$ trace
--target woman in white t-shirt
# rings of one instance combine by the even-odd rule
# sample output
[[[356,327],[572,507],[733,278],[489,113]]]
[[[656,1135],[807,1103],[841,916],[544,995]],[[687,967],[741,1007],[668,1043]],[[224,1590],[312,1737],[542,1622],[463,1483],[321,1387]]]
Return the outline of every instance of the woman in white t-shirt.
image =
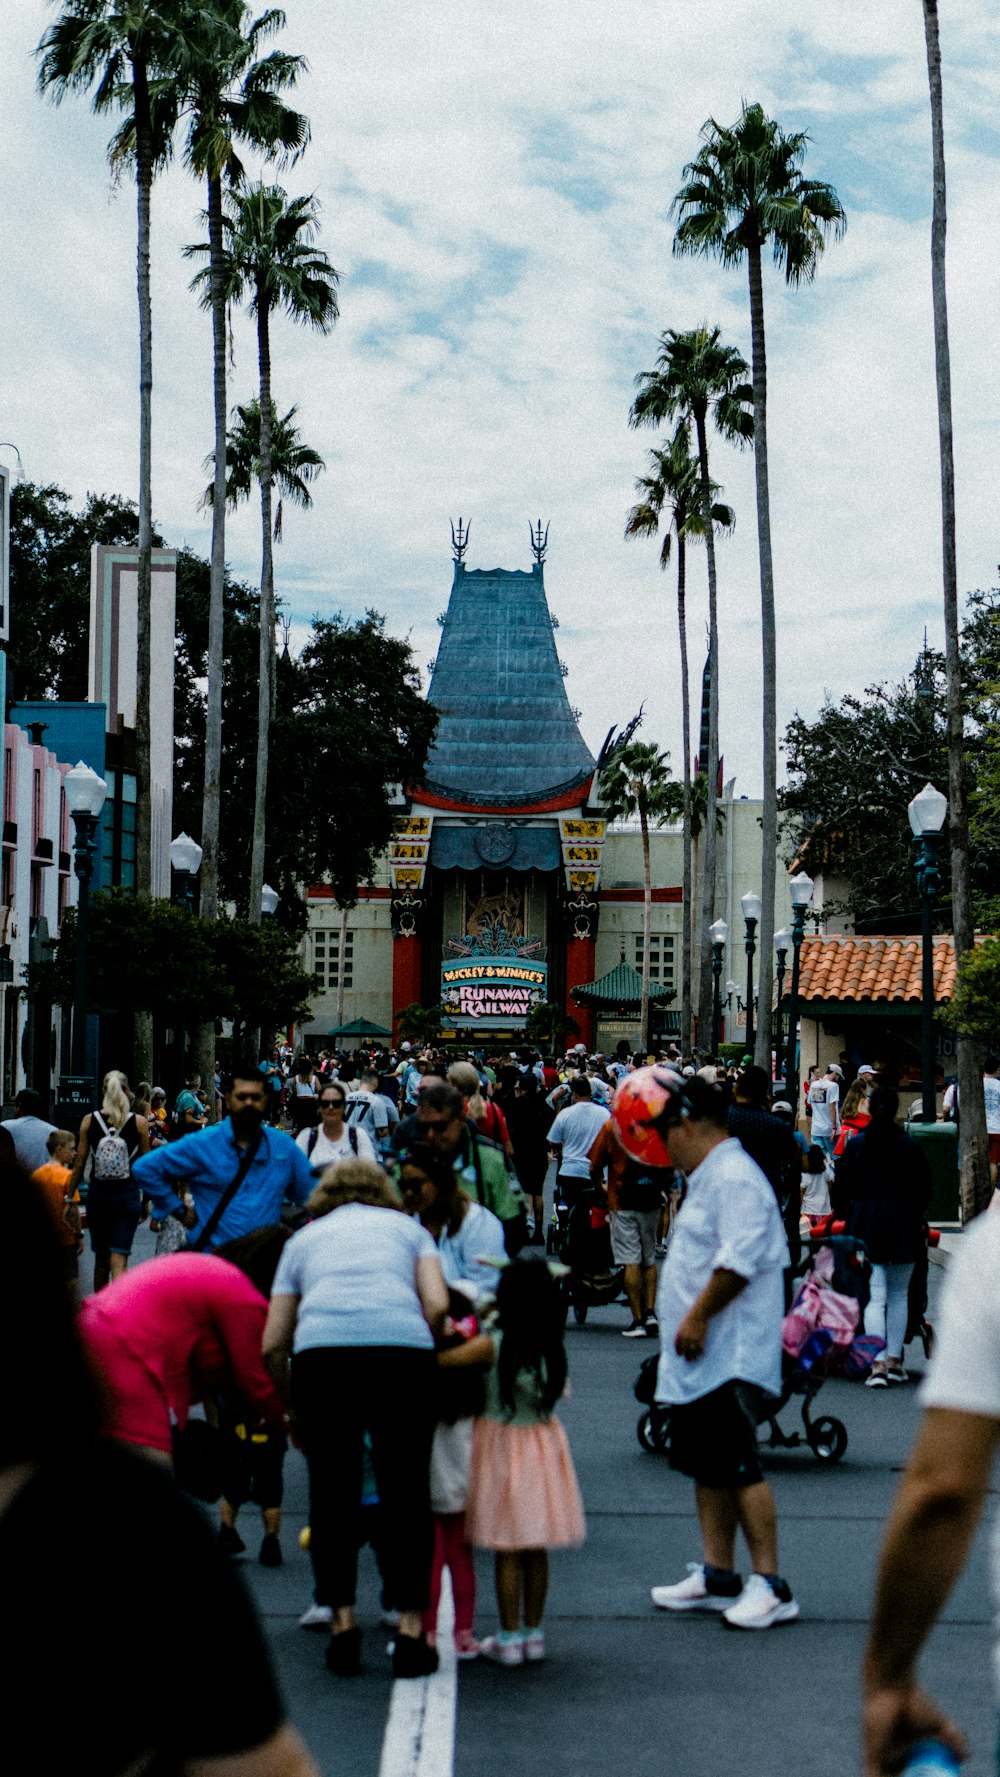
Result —
[[[265,1362],[285,1402],[291,1406],[309,1470],[311,1554],[318,1600],[333,1610],[326,1666],[340,1676],[354,1676],[361,1666],[361,1631],[356,1622],[355,1603],[365,1433],[370,1437],[380,1504],[380,1554],[385,1591],[400,1613],[393,1663],[396,1678],[422,1677],[437,1669],[437,1656],[424,1637],[421,1617],[428,1604],[433,1541],[429,1483],[436,1378],[435,1337],[443,1325],[449,1297],[434,1241],[415,1219],[403,1214],[399,1196],[380,1166],[357,1158],[328,1168],[307,1203],[313,1220],[286,1243],[274,1282],[263,1346]]]
[[[318,1101],[321,1122],[318,1128],[303,1128],[296,1137],[297,1144],[309,1157],[317,1180],[328,1167],[344,1160],[355,1158],[377,1162],[378,1158],[370,1137],[364,1129],[345,1127],[346,1093],[339,1081],[326,1081],[322,1086]]]

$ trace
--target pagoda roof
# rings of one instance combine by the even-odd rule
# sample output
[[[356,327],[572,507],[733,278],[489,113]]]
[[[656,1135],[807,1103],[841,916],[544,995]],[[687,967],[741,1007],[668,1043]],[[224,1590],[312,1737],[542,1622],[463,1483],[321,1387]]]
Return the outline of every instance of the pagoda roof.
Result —
[[[572,989],[572,998],[582,1003],[626,1005],[642,1003],[642,978],[640,973],[628,963],[623,952],[619,963],[597,980]],[[658,994],[651,986],[650,995],[651,1003],[662,1003],[670,1001],[675,997],[672,989]]]
[[[468,569],[458,560],[428,696],[441,715],[435,741],[428,757],[421,786],[436,797],[483,809],[504,809],[532,804],[556,796],[561,800],[579,788],[578,801],[584,801],[595,766],[570,705],[557,652],[540,562],[529,571]]]

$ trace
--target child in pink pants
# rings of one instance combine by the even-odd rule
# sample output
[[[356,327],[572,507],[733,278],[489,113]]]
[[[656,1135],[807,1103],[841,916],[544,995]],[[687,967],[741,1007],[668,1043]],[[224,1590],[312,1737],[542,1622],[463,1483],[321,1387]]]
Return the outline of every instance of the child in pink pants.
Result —
[[[458,1419],[453,1425],[441,1421],[436,1427],[432,1452],[430,1479],[435,1541],[430,1584],[430,1602],[422,1623],[432,1646],[435,1639],[443,1573],[446,1567],[450,1573],[455,1612],[454,1633],[456,1656],[461,1661],[476,1659],[480,1650],[473,1631],[476,1589],[472,1550],[465,1533],[465,1509],[468,1493],[474,1421],[471,1417]]]

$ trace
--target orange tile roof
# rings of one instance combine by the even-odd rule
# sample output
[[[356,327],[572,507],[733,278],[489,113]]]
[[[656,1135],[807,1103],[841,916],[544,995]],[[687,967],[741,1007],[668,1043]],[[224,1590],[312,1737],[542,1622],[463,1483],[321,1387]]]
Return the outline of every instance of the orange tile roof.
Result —
[[[922,946],[920,936],[894,937],[874,935],[862,937],[835,936],[805,938],[802,943],[799,988],[801,1001],[882,1002],[922,1002]],[[948,1002],[953,996],[956,972],[953,937],[944,934],[933,939],[935,1002]],[[783,1000],[789,999],[790,968]]]

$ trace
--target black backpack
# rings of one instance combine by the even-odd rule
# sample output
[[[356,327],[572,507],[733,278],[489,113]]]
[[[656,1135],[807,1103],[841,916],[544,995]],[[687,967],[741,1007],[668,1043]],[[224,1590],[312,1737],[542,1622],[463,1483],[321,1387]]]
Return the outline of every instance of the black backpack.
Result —
[[[619,1194],[619,1208],[626,1211],[646,1211],[660,1208],[663,1197],[665,1178],[662,1172],[643,1166],[630,1158],[626,1163],[625,1170]]]

